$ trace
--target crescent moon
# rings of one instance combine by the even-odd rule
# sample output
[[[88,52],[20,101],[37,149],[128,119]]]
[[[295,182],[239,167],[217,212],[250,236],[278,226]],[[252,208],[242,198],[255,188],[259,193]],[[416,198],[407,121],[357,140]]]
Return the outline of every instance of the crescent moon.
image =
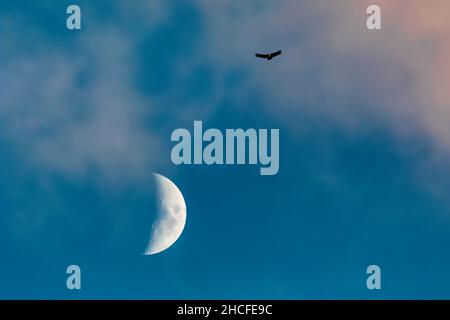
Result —
[[[182,233],[186,222],[186,205],[182,193],[174,183],[167,178],[159,174],[153,173],[157,191],[157,200],[158,216],[154,224],[153,224],[149,242],[146,250],[144,254],[149,255],[159,253],[167,249],[175,243]]]

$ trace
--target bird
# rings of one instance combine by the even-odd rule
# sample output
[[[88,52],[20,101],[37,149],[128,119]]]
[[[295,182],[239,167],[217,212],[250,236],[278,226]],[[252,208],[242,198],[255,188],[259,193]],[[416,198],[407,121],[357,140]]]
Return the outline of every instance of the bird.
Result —
[[[254,55],[258,58],[261,58],[269,60],[273,60],[271,59],[281,54],[283,52],[280,50],[277,51],[272,53],[267,54],[263,54],[257,53]]]

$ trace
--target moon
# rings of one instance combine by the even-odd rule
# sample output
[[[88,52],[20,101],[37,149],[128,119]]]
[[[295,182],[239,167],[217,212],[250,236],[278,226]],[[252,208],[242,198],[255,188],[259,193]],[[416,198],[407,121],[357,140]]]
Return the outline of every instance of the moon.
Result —
[[[186,222],[186,205],[182,193],[174,183],[167,178],[157,173],[153,173],[155,181],[157,193],[157,218],[152,227],[150,238],[146,249],[144,255],[151,255],[159,253],[167,249],[175,243],[182,233]]]

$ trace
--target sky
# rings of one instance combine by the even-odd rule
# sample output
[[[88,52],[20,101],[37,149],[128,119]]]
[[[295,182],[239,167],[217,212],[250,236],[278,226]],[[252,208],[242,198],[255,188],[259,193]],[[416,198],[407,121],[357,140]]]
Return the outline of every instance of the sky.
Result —
[[[450,170],[448,164],[450,157],[450,45],[449,2],[445,0],[338,0],[190,1],[178,0],[84,1],[18,0],[0,2],[0,251],[0,299],[450,299]],[[280,165],[278,175],[261,176],[257,165],[174,165],[171,160],[171,132],[179,127],[193,131],[193,121],[202,120],[204,128],[280,129]],[[143,256],[155,216],[155,193],[152,171],[170,178],[182,192],[188,209],[185,229],[175,245],[157,255]],[[79,264],[82,274],[82,291],[69,291],[66,287],[66,266]],[[377,3],[382,9],[382,31],[366,29],[366,7]],[[81,6],[82,30],[68,31],[66,9],[71,3]],[[373,264],[380,265],[382,290],[366,289],[366,267]],[[283,50],[283,54],[270,62],[254,58],[254,53]]]

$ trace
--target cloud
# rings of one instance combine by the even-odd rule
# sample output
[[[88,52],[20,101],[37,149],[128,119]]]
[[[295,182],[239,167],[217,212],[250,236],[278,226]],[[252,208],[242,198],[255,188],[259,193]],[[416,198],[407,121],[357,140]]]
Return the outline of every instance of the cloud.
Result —
[[[362,130],[383,126],[403,143],[414,137],[423,137],[439,152],[450,153],[450,105],[450,95],[448,91],[450,76],[448,59],[450,27],[446,20],[446,14],[449,4],[443,0],[435,0],[425,3],[421,1],[380,1],[383,15],[383,31],[369,31],[366,27],[366,8],[372,1],[345,0],[335,4],[328,1],[286,1],[249,2],[241,3],[200,1],[196,2],[207,20],[208,34],[204,44],[208,51],[207,55],[217,67],[218,76],[233,68],[244,70],[249,74],[240,91],[259,96],[268,113],[293,130],[297,130],[301,121],[313,119],[318,124],[339,126],[347,130]],[[269,51],[283,48],[285,55],[269,64],[255,62],[252,56],[255,51]]]
[[[67,48],[50,45],[51,40],[43,38],[36,39],[44,42],[43,46],[30,53],[23,53],[20,48],[16,49],[15,54],[3,59],[0,80],[3,101],[0,110],[0,138],[16,146],[28,163],[45,172],[53,172],[77,179],[93,173],[110,182],[138,181],[152,171],[152,166],[157,165],[161,159],[160,137],[146,122],[152,115],[154,104],[150,99],[139,94],[133,87],[134,57],[132,43],[122,40],[131,38],[113,27],[103,28],[97,32],[82,34]],[[17,44],[9,43],[10,47]]]
[[[448,13],[450,9],[450,2],[439,0],[433,0],[425,3],[418,1],[399,1],[388,5],[388,16],[391,20],[395,19],[399,21],[398,27],[404,43],[408,45],[409,52],[405,52],[405,59],[412,70],[417,81],[415,86],[410,93],[416,95],[416,100],[423,103],[417,114],[423,127],[436,143],[436,147],[447,153],[450,149],[450,93],[448,89],[450,85],[450,63],[448,59],[450,52],[450,26],[448,22]]]
[[[168,36],[178,29],[167,28],[181,17],[173,15],[177,4],[165,1],[131,2],[125,6],[118,2],[111,3],[114,13],[109,21],[93,22],[67,47],[33,30],[30,36],[41,45],[26,52],[22,43],[9,35],[24,33],[24,27],[2,18],[2,37],[5,42],[1,65],[0,83],[5,102],[0,109],[0,138],[17,146],[29,163],[37,168],[80,179],[93,172],[111,181],[138,180],[160,162],[166,137],[161,137],[158,129],[149,125],[153,118],[166,114],[165,125],[209,117],[224,99],[232,96],[226,81],[234,72],[244,75],[233,95],[238,108],[249,108],[256,98],[264,112],[273,119],[273,126],[284,126],[296,134],[306,122],[313,122],[318,129],[336,126],[353,133],[384,126],[404,147],[419,140],[427,141],[437,156],[450,154],[449,95],[450,69],[447,57],[450,52],[449,29],[445,14],[450,5],[443,0],[433,0],[424,4],[420,1],[379,1],[383,14],[383,31],[368,31],[365,26],[365,9],[372,1],[344,0],[338,5],[322,0],[249,1],[243,2],[197,0],[191,3],[200,13],[201,31],[193,29],[182,37],[192,36],[191,41],[181,40],[169,50],[174,51],[190,46],[183,56],[168,51],[154,63],[171,68],[170,85],[165,92],[143,92],[134,82],[143,58],[137,51],[143,39],[150,33],[149,43],[161,39],[150,35],[169,30]],[[193,97],[191,92],[194,74],[206,69],[207,99]],[[254,52],[283,49],[283,56],[268,64],[253,58]],[[166,113],[167,104],[178,111]],[[144,72],[152,73],[152,64],[145,64],[149,69]],[[89,12],[95,16],[101,14],[91,8]],[[159,46],[151,44],[152,50]]]

